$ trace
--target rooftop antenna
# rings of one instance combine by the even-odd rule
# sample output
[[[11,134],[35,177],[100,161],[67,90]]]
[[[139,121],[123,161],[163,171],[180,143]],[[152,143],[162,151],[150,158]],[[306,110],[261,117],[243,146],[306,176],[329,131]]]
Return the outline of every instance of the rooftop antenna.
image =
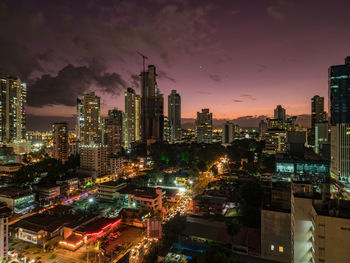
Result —
[[[149,58],[140,52],[139,51],[135,51],[142,57],[143,61],[143,72],[145,72],[145,60]]]

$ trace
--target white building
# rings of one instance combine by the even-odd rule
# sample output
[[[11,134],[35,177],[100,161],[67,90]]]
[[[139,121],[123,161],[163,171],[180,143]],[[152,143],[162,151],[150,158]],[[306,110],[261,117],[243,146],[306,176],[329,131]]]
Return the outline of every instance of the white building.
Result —
[[[331,163],[330,168],[331,174],[337,179],[349,183],[350,177],[350,124],[337,124],[331,126]]]
[[[83,145],[80,149],[80,169],[83,170],[87,170],[93,172],[93,176],[94,178],[105,175],[108,173],[107,146],[97,145]]]

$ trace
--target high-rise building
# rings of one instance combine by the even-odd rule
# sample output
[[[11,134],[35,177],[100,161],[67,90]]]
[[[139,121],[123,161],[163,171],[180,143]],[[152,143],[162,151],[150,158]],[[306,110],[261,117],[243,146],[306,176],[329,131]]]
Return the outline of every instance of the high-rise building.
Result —
[[[25,109],[27,93],[26,84],[21,82],[20,77],[0,77],[0,139],[0,143],[18,143],[24,141],[26,137],[26,111]]]
[[[108,116],[105,120],[104,131],[104,143],[107,147],[107,151],[109,155],[115,155],[121,151],[123,142],[123,112],[119,110],[115,109],[108,111]]]
[[[195,123],[195,127],[196,133],[197,143],[204,143],[208,144],[212,143],[212,129],[213,131],[212,122],[212,113],[209,112],[209,109],[202,109],[202,111],[201,112],[197,112],[197,117]]]
[[[95,145],[82,145],[80,151],[80,168],[87,171],[91,172],[94,178],[105,175],[109,172],[108,171],[107,146]]]
[[[82,121],[83,123],[81,127],[81,140],[83,145],[96,144],[101,144],[102,140],[101,122],[100,115],[100,97],[96,96],[93,91],[85,91],[82,98],[81,102],[81,106],[78,105],[78,109],[80,109],[82,113]]]
[[[327,115],[325,111],[324,110],[324,98],[317,95],[311,99],[311,129],[310,140],[311,144],[314,144],[315,140],[315,129],[316,123],[322,123],[327,121]]]
[[[53,126],[53,136],[52,134],[53,140],[53,158],[54,158],[63,162],[67,161],[69,153],[68,136],[68,124],[65,122],[61,122],[57,123],[54,123]]]
[[[265,138],[265,147],[264,151],[268,153],[281,153],[286,152],[288,151],[287,138],[287,131],[279,129],[269,129],[266,131]]]
[[[77,99],[77,114],[76,131],[76,137],[77,141],[83,140],[81,139],[83,138],[82,134],[84,122],[84,118],[83,107],[82,100],[78,98]]]
[[[286,111],[281,105],[277,105],[276,109],[274,111],[274,119],[281,120],[285,120],[286,118]]]
[[[262,119],[259,123],[259,137],[260,139],[264,139],[266,134],[267,128],[267,123],[263,120]]]
[[[168,97],[168,117],[170,128],[170,142],[172,143],[180,141],[182,136],[181,119],[181,99],[180,95],[175,91],[177,90],[172,90],[170,95]]]
[[[148,65],[148,71],[143,71],[141,74],[141,137],[142,141],[146,142],[159,141],[163,140],[163,123],[164,119],[163,110],[163,95],[159,91],[156,80],[156,67],[152,65]]]
[[[345,58],[345,65],[338,65],[329,67],[329,95],[330,117],[330,122],[332,126],[339,123],[350,123],[350,56]]]
[[[124,132],[124,146],[126,149],[130,149],[132,144],[132,143],[136,142],[140,140],[140,115],[141,107],[140,96],[135,93],[134,89],[130,88],[129,87],[125,93],[124,92],[125,100],[125,107]]]
[[[336,178],[348,183],[350,182],[350,57],[346,57],[344,65],[331,66],[329,69],[329,99],[330,113],[331,135],[331,168],[330,166],[331,174]]]
[[[164,141],[171,142],[170,131],[170,124],[169,120],[167,116],[164,117],[163,128],[163,139]]]
[[[315,123],[315,129],[314,152],[317,154],[322,154],[322,155],[329,149],[326,149],[328,145],[329,147],[330,142],[330,138],[329,125],[328,121],[323,122]]]
[[[331,171],[331,175],[338,179],[347,183],[350,183],[350,123],[344,123],[331,126],[331,165],[330,169]]]
[[[316,123],[319,123],[327,121],[327,115],[325,111],[324,110],[324,97],[321,97],[317,95],[311,99],[311,124],[312,128],[314,128]]]
[[[222,131],[222,145],[230,145],[233,141],[235,138],[235,133],[234,128],[235,124],[231,122],[228,121],[224,123]]]

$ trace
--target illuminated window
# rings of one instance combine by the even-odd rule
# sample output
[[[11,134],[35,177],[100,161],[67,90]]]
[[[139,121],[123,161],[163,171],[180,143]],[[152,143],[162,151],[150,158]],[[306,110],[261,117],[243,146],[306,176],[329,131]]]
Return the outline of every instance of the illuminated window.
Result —
[[[279,252],[282,253],[283,253],[283,248],[284,250],[283,246],[279,246]]]
[[[274,245],[271,245],[271,251],[275,250],[274,249]]]

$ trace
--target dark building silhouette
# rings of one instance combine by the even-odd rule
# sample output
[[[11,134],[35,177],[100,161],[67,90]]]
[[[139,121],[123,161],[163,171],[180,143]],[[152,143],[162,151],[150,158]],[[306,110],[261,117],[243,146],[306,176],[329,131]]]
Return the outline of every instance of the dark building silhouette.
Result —
[[[331,125],[343,123],[350,123],[350,57],[346,57],[344,65],[334,65],[329,68],[329,95],[330,117],[330,121]]]
[[[159,91],[156,80],[156,67],[152,65],[148,65],[148,71],[144,70],[141,74],[141,137],[142,141],[146,142],[153,141],[163,141],[163,124],[164,120],[163,109],[163,105],[164,101],[163,96]]]

